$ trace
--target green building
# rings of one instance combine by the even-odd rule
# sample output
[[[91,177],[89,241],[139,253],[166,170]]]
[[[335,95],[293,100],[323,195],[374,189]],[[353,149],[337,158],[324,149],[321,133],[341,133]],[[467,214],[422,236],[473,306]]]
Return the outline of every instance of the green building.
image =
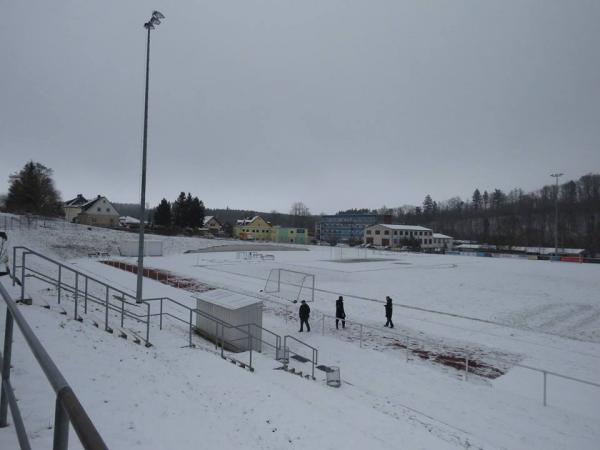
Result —
[[[307,229],[303,228],[287,227],[277,226],[273,226],[272,237],[273,241],[283,243],[308,244],[308,236]]]

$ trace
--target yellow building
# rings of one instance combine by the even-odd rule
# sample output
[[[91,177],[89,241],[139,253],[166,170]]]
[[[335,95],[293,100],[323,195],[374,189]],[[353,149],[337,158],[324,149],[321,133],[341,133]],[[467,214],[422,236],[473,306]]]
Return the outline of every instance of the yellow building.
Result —
[[[255,216],[251,218],[237,220],[233,232],[234,236],[242,240],[264,240],[271,241],[273,237],[273,228],[271,224],[259,216]]]

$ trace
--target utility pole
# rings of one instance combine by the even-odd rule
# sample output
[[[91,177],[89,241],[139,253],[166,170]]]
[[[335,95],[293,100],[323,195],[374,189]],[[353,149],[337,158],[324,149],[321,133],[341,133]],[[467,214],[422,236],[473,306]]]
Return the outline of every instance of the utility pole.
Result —
[[[555,178],[556,182],[555,187],[555,225],[554,229],[555,245],[555,256],[558,256],[558,202],[559,184],[558,186],[559,179],[564,173],[555,173],[550,175],[551,177]]]

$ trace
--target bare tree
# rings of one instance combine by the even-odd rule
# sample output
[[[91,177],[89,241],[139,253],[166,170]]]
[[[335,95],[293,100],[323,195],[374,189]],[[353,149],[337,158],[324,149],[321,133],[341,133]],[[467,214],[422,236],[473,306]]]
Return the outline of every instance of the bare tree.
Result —
[[[297,216],[309,216],[310,214],[309,208],[302,202],[299,201],[292,204],[292,206],[290,210],[290,215]]]

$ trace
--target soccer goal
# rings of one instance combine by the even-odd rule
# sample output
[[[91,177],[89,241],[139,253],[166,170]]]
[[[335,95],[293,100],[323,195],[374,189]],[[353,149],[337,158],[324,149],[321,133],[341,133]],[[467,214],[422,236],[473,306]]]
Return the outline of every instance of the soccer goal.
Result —
[[[278,268],[276,269],[271,269],[263,291],[266,293],[278,293],[279,297],[295,303],[301,300],[305,300],[308,302],[314,302],[315,282],[315,277],[313,274]]]

